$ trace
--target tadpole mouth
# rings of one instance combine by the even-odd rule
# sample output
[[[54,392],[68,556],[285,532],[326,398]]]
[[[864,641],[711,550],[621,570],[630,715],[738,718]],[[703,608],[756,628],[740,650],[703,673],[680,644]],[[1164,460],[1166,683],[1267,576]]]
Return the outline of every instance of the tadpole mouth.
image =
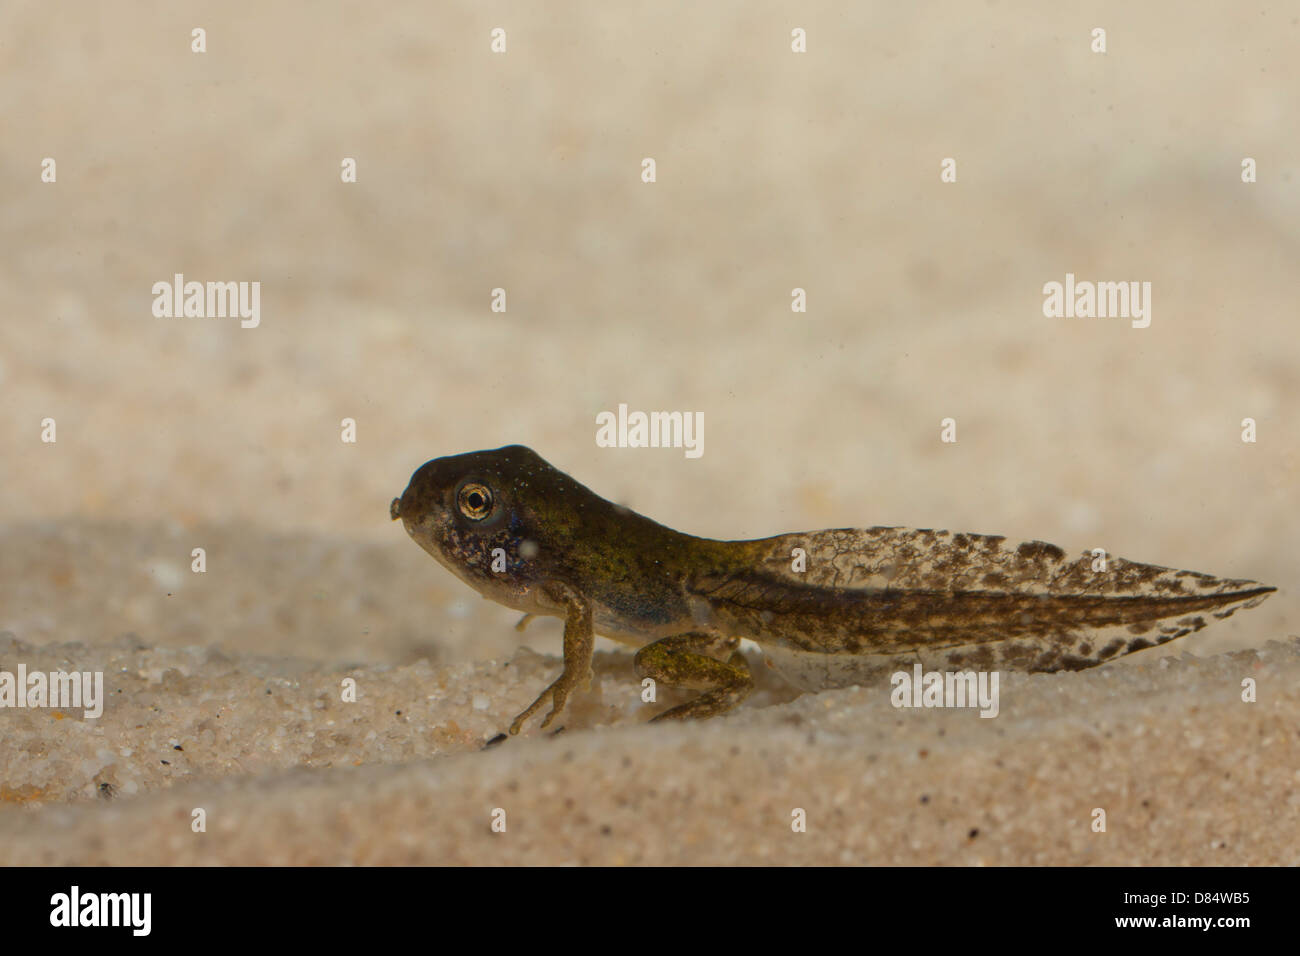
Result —
[[[390,504],[390,516],[391,520],[396,521],[401,517],[400,512],[400,498],[394,498]]]

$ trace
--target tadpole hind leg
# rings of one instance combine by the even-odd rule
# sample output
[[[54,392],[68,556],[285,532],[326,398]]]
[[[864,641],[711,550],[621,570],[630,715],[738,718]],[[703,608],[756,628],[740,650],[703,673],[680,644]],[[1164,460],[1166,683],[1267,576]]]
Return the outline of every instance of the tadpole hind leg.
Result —
[[[705,691],[699,697],[657,715],[651,721],[678,719],[708,718],[724,713],[739,704],[753,689],[753,679],[746,659],[738,649],[738,639],[693,632],[664,638],[640,648],[635,657],[635,668],[640,677],[649,677],[671,687]],[[724,653],[729,650],[733,653],[724,661],[710,655]]]

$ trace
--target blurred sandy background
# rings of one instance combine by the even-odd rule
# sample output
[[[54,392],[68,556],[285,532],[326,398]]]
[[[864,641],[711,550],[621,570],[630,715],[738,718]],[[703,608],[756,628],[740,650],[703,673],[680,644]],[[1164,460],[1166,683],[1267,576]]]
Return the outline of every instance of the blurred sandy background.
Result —
[[[1300,12],[1202,3],[1096,4],[1078,13],[1027,3],[896,5],[787,4],[391,4],[170,2],[102,8],[10,2],[0,12],[0,203],[0,632],[0,666],[104,668],[112,697],[100,722],[0,710],[0,861],[134,862],[152,832],[148,862],[1289,862],[1300,833],[1295,649],[1266,645],[1296,637],[1300,207]],[[604,644],[595,692],[573,706],[564,736],[477,753],[558,671],[559,644],[558,620],[513,632],[514,613],[482,601],[409,543],[387,506],[427,458],[520,441],[607,497],[692,534],[740,538],[822,527],[897,524],[1003,534],[1278,585],[1264,605],[1175,644],[1093,672],[1004,683],[1004,719],[893,712],[879,687],[800,698],[766,686],[739,716],[691,728],[644,728],[629,657]],[[619,405],[704,412],[706,452],[596,448],[594,416]],[[1043,283],[1078,278],[1152,282],[1153,323],[1043,317]],[[186,279],[262,282],[261,323],[152,317],[153,282]],[[844,818],[792,851],[788,808],[832,801]],[[500,805],[532,824],[533,843],[487,831],[487,812]],[[1106,842],[1086,832],[1094,806],[1132,809]],[[187,808],[216,805],[208,843],[190,833]],[[1260,677],[1260,703],[1237,701],[1242,676]],[[358,678],[363,700],[340,705],[338,681]],[[189,572],[191,548],[207,548],[208,572]],[[939,443],[942,418],[957,419],[958,443]],[[791,288],[807,289],[808,313],[790,313]],[[358,183],[339,182],[343,157],[358,160]],[[508,53],[489,51],[491,28],[507,30]],[[958,160],[958,183],[939,182],[944,157]],[[192,28],[206,28],[208,53],[190,53]],[[342,418],[357,419],[359,442],[340,442]],[[1106,27],[1109,53],[1089,51],[1095,26]],[[808,53],[789,51],[794,26],[808,31]],[[1240,182],[1245,156],[1258,160],[1258,183]],[[508,313],[489,310],[494,287],[507,289]],[[43,418],[57,420],[57,444],[39,441]],[[57,184],[39,181],[44,157],[57,160]],[[1258,443],[1240,441],[1244,417],[1258,421]],[[645,156],[657,160],[658,183],[639,180]],[[341,836],[313,844],[327,817]],[[1213,659],[1161,665],[1167,653]]]

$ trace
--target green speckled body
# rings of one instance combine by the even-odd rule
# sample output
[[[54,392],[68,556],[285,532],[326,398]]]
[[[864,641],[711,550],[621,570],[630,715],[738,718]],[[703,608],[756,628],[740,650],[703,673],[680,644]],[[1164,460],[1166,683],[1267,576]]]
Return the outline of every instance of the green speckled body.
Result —
[[[1261,600],[1274,588],[1134,562],[1086,553],[1072,560],[1053,545],[1033,541],[1011,546],[998,536],[900,528],[834,529],[746,541],[718,541],[677,532],[596,495],[522,445],[429,460],[390,509],[418,544],[479,592],[517,610],[566,618],[566,673],[511,727],[513,733],[550,694],[556,703],[548,723],[590,664],[592,631],[639,646],[638,670],[669,682],[707,690],[701,698],[659,716],[708,716],[733,706],[752,686],[736,639],[752,638],[788,680],[809,689],[866,682],[873,675],[919,662],[928,667],[1037,670],[1079,669],[1181,636]]]

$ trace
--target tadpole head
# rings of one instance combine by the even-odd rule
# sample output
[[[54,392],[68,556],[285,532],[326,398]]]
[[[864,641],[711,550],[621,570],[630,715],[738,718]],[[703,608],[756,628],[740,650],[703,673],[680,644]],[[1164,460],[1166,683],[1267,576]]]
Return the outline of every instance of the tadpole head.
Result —
[[[537,581],[538,530],[531,500],[537,496],[538,481],[555,470],[529,448],[519,445],[432,459],[416,470],[402,495],[390,504],[390,517],[401,521],[408,534],[437,560],[483,594],[513,607],[528,607],[520,603]]]

